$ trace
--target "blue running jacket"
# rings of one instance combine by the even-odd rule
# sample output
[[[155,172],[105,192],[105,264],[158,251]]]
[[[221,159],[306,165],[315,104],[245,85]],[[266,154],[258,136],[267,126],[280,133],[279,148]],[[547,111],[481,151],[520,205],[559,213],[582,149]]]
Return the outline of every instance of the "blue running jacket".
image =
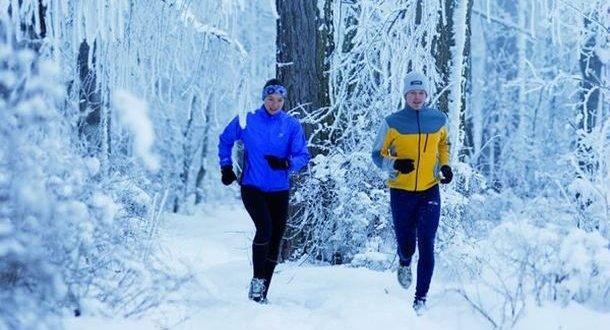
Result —
[[[253,113],[248,113],[246,119],[246,127],[242,129],[237,116],[227,125],[219,137],[218,154],[221,167],[232,165],[232,149],[236,141],[241,140],[244,147],[244,159],[240,185],[253,186],[265,192],[288,190],[290,186],[289,173],[298,171],[307,165],[310,157],[307,147],[303,129],[298,120],[282,111],[272,115],[267,112],[263,105],[262,106]],[[289,159],[290,165],[289,170],[273,170],[264,157],[268,155]]]

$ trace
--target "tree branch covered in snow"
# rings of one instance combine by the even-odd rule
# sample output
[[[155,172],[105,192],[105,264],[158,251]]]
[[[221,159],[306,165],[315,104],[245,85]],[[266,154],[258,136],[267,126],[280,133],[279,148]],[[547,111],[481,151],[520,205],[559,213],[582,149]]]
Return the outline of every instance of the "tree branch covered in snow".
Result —
[[[215,139],[221,127],[244,108],[256,108],[260,88],[272,70],[273,54],[259,49],[274,44],[274,25],[254,31],[243,24],[242,14],[269,6],[242,1],[206,2],[181,2],[179,8],[160,1],[119,0],[115,1],[26,0],[0,2],[0,132],[3,142],[0,148],[0,244],[1,328],[59,327],[58,316],[66,310],[79,313],[137,316],[160,304],[168,294],[184,282],[186,275],[171,269],[159,260],[157,235],[165,210],[188,210],[197,192],[200,202],[231,195],[232,191],[220,192],[210,183],[217,181]],[[261,63],[267,63],[268,69],[261,69]]]

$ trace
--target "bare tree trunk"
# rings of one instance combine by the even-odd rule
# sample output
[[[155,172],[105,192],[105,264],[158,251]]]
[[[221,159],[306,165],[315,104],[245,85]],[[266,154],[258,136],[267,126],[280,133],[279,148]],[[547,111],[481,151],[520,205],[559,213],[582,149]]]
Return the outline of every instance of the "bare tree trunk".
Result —
[[[466,113],[467,97],[471,82],[470,54],[471,18],[473,1],[469,0],[439,0],[440,13],[441,17],[437,26],[437,36],[433,41],[432,49],[443,84],[437,92],[441,92],[446,84],[451,84],[446,90],[442,92],[438,99],[440,110],[449,114],[452,139],[452,151],[454,160],[465,152],[472,149],[472,125],[468,124]],[[463,16],[460,10],[464,10]],[[460,20],[455,22],[456,18]],[[453,53],[459,50],[459,53]]]
[[[332,19],[331,0],[326,0],[323,8],[324,12],[320,14],[316,1],[277,0],[276,4],[279,17],[277,24],[277,76],[287,87],[289,94],[285,108],[291,110],[300,118],[316,110],[330,107],[329,86],[329,76],[328,71],[330,67],[328,56],[334,48]],[[323,134],[318,134],[312,138],[314,146],[311,151],[314,156],[322,151],[314,145],[326,138]],[[306,135],[312,137],[317,126],[305,124]]]
[[[196,108],[198,105],[198,99],[196,95],[192,95],[188,118],[186,125],[184,128],[183,133],[182,172],[180,173],[179,191],[175,197],[173,211],[175,213],[179,212],[181,206],[187,199],[189,191],[188,187],[190,176],[190,171],[193,158],[192,142],[194,114],[196,113]]]
[[[579,167],[583,173],[592,175],[599,170],[599,165],[595,159],[591,159],[591,147],[586,141],[586,135],[592,132],[594,128],[602,118],[597,118],[600,105],[600,87],[602,83],[602,68],[603,64],[595,51],[597,44],[597,35],[599,28],[590,18],[584,18],[584,25],[585,41],[581,49],[579,63],[582,76],[580,96],[580,108],[577,137],[577,151]],[[591,205],[592,201],[587,198],[583,198],[578,192],[575,196],[582,211]],[[589,14],[595,19],[597,15],[594,13]],[[599,223],[596,227],[599,229]]]
[[[451,52],[451,48],[456,44],[453,35],[453,17],[454,9],[453,0],[439,0],[439,12],[441,16],[438,22],[437,29],[437,35],[432,42],[432,51],[436,61],[436,67],[440,74],[443,83],[449,83],[450,74]],[[438,105],[440,110],[446,113],[449,111],[449,90],[447,89],[438,96]],[[443,86],[440,86],[440,89],[436,91],[441,93]]]
[[[461,122],[464,123],[464,144],[462,149],[463,155],[468,155],[469,157],[474,154],[474,124],[471,116],[466,109],[470,109],[470,105],[472,88],[472,45],[471,41],[472,29],[472,11],[474,0],[468,0],[465,24],[464,57],[464,68],[463,72],[464,82],[462,97]]]
[[[579,62],[582,76],[580,98],[580,115],[579,128],[585,133],[590,133],[597,123],[597,111],[600,104],[600,92],[602,63],[595,51],[597,44],[596,40],[597,36],[598,26],[589,19],[585,17],[584,22],[584,29],[586,39],[581,50]]]
[[[285,107],[293,112],[297,117],[304,118],[309,114],[321,110],[327,114],[322,123],[304,123],[305,134],[310,138],[309,150],[314,157],[319,154],[324,154],[327,149],[322,146],[332,144],[332,139],[326,129],[334,119],[327,112],[330,106],[329,85],[329,76],[328,72],[330,67],[329,54],[334,50],[331,0],[325,0],[322,14],[318,8],[318,1],[276,0],[277,10],[279,17],[277,24],[277,76],[287,87],[289,94]],[[289,256],[293,246],[304,239],[303,235],[289,235],[292,239],[286,241],[281,253],[283,257]],[[291,217],[305,212],[298,212],[299,206],[291,207],[290,213]],[[328,196],[320,196],[320,203],[330,204],[332,199]]]
[[[203,181],[207,172],[206,164],[205,161],[207,157],[208,151],[209,138],[210,130],[210,120],[211,106],[212,102],[210,97],[207,104],[204,115],[204,127],[201,152],[200,165],[197,175],[195,185],[196,192],[195,203],[196,205],[202,203],[204,198],[203,191]]]
[[[80,119],[78,124],[79,130],[79,134],[87,143],[86,147],[90,155],[98,155],[101,149],[102,145],[101,119],[101,99],[95,72],[96,60],[96,42],[94,41],[92,50],[86,39],[80,43],[77,65],[79,77],[79,109],[81,113]],[[89,65],[89,57],[91,57],[91,68]]]

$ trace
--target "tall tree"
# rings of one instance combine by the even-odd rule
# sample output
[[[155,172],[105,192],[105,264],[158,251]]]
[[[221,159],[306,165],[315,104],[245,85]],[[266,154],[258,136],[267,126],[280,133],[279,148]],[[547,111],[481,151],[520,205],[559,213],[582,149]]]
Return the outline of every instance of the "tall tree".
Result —
[[[286,109],[294,110],[298,116],[303,117],[319,109],[328,109],[330,105],[329,84],[329,75],[330,63],[328,59],[329,55],[333,50],[332,0],[325,0],[322,8],[318,8],[318,1],[277,0],[276,4],[279,17],[277,21],[277,76],[286,86],[290,94],[286,104]],[[323,150],[316,148],[317,142],[325,138],[322,134],[317,134],[317,127],[312,124],[305,124],[306,135],[310,137],[314,147],[312,151],[314,156]]]
[[[279,17],[277,21],[277,76],[285,85],[290,93],[285,108],[292,111],[296,116],[304,119],[304,130],[310,141],[309,148],[310,152],[314,157],[319,154],[325,154],[332,142],[327,129],[333,119],[328,113],[331,104],[329,88],[330,84],[329,75],[330,63],[329,56],[333,50],[332,0],[324,0],[322,8],[318,8],[318,1],[307,1],[277,0],[276,4]],[[298,246],[298,242],[306,241],[307,230],[297,230],[296,234],[291,232],[281,255],[289,255],[293,245]],[[330,205],[332,198],[332,192],[333,188],[329,186],[316,196],[319,205]],[[305,205],[298,205],[290,211],[292,217],[303,217]],[[310,116],[314,116],[314,113],[323,115],[324,120],[306,120]]]
[[[100,127],[102,113],[101,92],[97,81],[96,72],[96,41],[93,42],[93,48],[91,48],[87,40],[82,40],[80,44],[77,58],[78,78],[78,83],[79,109],[81,113],[80,119],[78,124],[81,137],[87,142],[86,148],[91,155],[97,155],[100,150],[102,145]]]
[[[604,28],[599,23],[597,10],[593,10],[584,18],[583,25],[583,38],[580,50],[579,65],[581,77],[578,112],[578,123],[576,154],[577,154],[580,171],[577,175],[579,177],[595,177],[599,169],[600,158],[593,150],[590,135],[594,129],[603,119],[601,115],[600,90],[602,83],[602,70],[603,64],[596,51],[598,47],[599,30]],[[581,210],[585,211],[592,203],[591,199],[578,192],[574,195]],[[595,223],[594,227],[600,230],[600,225]]]
[[[588,133],[596,125],[597,119],[597,113],[600,103],[600,92],[602,63],[596,51],[597,46],[598,32],[600,28],[598,24],[594,22],[598,16],[596,12],[592,12],[589,17],[584,17],[584,41],[581,47],[579,64],[582,77],[580,98],[581,100],[581,113],[580,128]]]
[[[472,130],[466,119],[467,94],[471,84],[470,52],[472,0],[439,0],[439,10],[440,18],[437,25],[437,36],[433,41],[432,50],[441,79],[444,84],[439,87],[438,105],[441,110],[449,115],[453,146],[451,151],[455,160],[459,153],[467,152],[472,145]]]

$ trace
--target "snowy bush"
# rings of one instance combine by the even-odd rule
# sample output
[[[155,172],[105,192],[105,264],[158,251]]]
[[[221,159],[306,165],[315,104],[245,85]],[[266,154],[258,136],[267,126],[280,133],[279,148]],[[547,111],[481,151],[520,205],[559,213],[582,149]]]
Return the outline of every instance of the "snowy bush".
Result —
[[[566,303],[571,300],[597,307],[610,311],[610,242],[598,232],[592,232],[588,233],[579,229],[574,229],[562,240],[559,251],[560,269],[562,276],[556,285],[559,299]]]
[[[376,172],[371,166],[369,153],[353,153],[349,159],[340,155],[329,157],[319,155],[313,161],[314,165],[309,176],[305,176],[303,184],[309,188],[295,191],[294,198],[298,210],[305,213],[297,213],[297,219],[306,219],[292,225],[288,235],[297,235],[302,238],[296,254],[306,253],[318,259],[338,263],[349,262],[355,254],[370,251],[369,239],[380,242],[376,252],[387,253],[394,246],[391,234],[392,226],[389,216],[389,199]],[[354,181],[355,176],[361,180]],[[324,201],[330,201],[327,205]]]
[[[578,212],[578,226],[587,230],[597,230],[610,240],[610,179],[610,151],[608,147],[610,139],[610,117],[588,132],[578,130],[579,138],[578,142],[579,150],[566,154],[562,159],[576,175],[565,190],[564,194]]]
[[[453,290],[459,293],[480,313],[496,327],[502,328],[514,326],[522,316],[528,302],[532,300],[539,305],[551,301],[566,305],[571,301],[590,305],[597,308],[607,309],[610,295],[610,242],[597,232],[589,232],[554,221],[552,213],[541,221],[530,220],[528,213],[516,211],[505,214],[501,223],[489,231],[488,235],[461,241],[446,252],[444,256],[449,267],[458,280],[457,285]]]
[[[74,139],[70,118],[58,109],[65,97],[56,64],[26,48],[16,49],[5,43],[0,43],[0,78],[0,136],[3,142],[0,146],[0,241],[0,312],[2,328],[58,328],[58,317],[66,308],[72,311],[89,313],[98,312],[126,315],[142,312],[158,303],[163,296],[180,282],[178,276],[173,275],[151,255],[152,241],[162,205],[132,184],[130,189],[112,184],[112,180],[98,176],[99,162],[89,157],[83,157],[84,152],[69,143]],[[103,304],[99,307],[88,307],[88,301],[97,300]],[[119,180],[125,182],[131,179],[124,176]]]
[[[62,91],[54,83],[53,64],[35,59],[37,55],[33,51],[26,49],[15,51],[4,43],[0,43],[1,63],[0,74],[3,78],[0,84],[0,135],[3,142],[0,146],[0,201],[0,214],[2,230],[0,241],[2,256],[0,260],[1,295],[0,312],[3,328],[34,328],[39,323],[58,324],[52,315],[70,291],[65,279],[69,271],[63,267],[74,264],[79,253],[78,246],[83,242],[91,243],[93,231],[88,206],[74,197],[81,192],[78,188],[84,178],[79,176],[78,166],[65,166],[74,161],[78,164],[78,158],[66,152],[61,136],[62,127],[57,124],[60,119],[55,107],[55,101],[61,97]]]

